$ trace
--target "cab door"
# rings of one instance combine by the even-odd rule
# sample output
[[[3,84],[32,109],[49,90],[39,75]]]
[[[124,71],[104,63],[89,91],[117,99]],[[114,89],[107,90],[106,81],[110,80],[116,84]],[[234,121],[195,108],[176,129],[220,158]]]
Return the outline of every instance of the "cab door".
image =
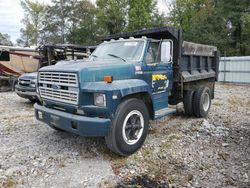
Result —
[[[151,86],[152,95],[153,99],[154,107],[155,110],[159,110],[168,106],[168,99],[169,93],[172,88],[173,69],[172,67],[173,47],[172,43],[173,44],[171,40],[162,40],[158,41],[151,41],[149,42],[147,50],[145,59],[146,69],[144,72],[146,75],[148,84]]]

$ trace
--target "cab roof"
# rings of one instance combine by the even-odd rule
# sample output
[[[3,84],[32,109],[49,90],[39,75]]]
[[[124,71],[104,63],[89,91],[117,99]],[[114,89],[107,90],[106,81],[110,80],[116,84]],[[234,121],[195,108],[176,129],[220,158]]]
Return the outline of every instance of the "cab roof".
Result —
[[[179,34],[180,30],[172,27],[163,27],[159,28],[145,29],[132,32],[122,33],[113,34],[105,37],[102,39],[103,41],[107,40],[123,38],[126,39],[130,37],[140,38],[144,36],[148,38],[155,39],[161,39],[174,38],[178,40],[180,35]]]

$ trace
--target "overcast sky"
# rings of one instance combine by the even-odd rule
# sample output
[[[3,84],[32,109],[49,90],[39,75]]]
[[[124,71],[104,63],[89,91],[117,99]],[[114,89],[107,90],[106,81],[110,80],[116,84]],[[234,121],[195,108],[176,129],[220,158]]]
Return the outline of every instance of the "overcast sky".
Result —
[[[0,32],[2,33],[6,33],[10,35],[13,42],[16,42],[16,39],[20,37],[20,29],[24,26],[21,22],[22,18],[24,17],[24,13],[20,4],[20,0],[0,0]],[[158,0],[158,4],[157,5],[159,9],[160,12],[164,12],[164,13],[168,12],[168,5],[171,0]],[[39,0],[39,2],[49,3],[52,1],[50,0]],[[90,1],[95,2],[95,0]]]

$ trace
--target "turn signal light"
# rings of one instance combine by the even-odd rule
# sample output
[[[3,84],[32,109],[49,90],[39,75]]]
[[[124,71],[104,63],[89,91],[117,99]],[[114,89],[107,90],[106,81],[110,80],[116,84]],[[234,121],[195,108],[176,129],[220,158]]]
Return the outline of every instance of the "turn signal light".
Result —
[[[112,83],[113,81],[113,76],[104,76],[104,81],[108,83]]]

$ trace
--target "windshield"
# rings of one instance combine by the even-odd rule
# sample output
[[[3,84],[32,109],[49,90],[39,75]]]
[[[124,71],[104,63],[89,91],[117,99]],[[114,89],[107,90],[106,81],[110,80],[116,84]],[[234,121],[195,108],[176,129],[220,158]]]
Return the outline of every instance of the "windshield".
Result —
[[[98,46],[96,50],[92,53],[91,57],[93,58],[110,59],[114,58],[119,59],[125,61],[139,61],[142,55],[142,53],[145,41],[138,41],[134,40],[132,41],[119,41],[107,43],[104,43]]]

